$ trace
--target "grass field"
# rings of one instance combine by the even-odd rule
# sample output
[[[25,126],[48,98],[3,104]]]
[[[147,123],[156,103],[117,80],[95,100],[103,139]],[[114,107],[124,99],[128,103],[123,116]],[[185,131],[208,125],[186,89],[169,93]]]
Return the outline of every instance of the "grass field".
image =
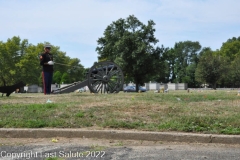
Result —
[[[11,94],[10,97],[0,97],[0,128],[41,128],[45,127],[70,128],[91,128],[104,129],[108,128],[121,129],[129,129],[155,131],[170,131],[193,132],[205,133],[226,134],[240,134],[240,96],[237,96],[237,90],[221,91],[205,91],[201,92],[192,90],[189,94],[186,90],[183,91],[171,91],[168,93],[153,93],[153,90],[146,93],[125,93],[121,92],[117,94],[103,94],[77,93],[63,94],[46,96],[38,93],[34,94]],[[49,99],[53,103],[45,103]]]

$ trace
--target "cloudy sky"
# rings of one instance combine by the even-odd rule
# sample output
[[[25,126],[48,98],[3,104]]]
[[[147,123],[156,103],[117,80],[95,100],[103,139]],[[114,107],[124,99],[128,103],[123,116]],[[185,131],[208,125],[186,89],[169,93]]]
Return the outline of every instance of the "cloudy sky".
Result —
[[[94,62],[97,61],[97,54],[95,50],[97,46],[97,39],[103,36],[104,31],[108,25],[121,18],[126,19],[129,15],[133,15],[146,25],[148,20],[152,20],[156,23],[155,27],[156,29],[155,36],[159,41],[158,46],[163,45],[166,47],[173,47],[176,42],[184,41],[188,40],[193,41],[199,41],[202,47],[211,47],[213,51],[220,48],[223,42],[230,38],[240,36],[240,0],[30,0],[0,0],[0,41],[6,42],[8,38],[12,38],[14,36],[18,36],[22,39],[28,39],[29,43],[36,45],[37,43],[49,42],[55,46],[59,46],[61,51],[63,51],[72,58],[79,58],[83,67],[91,67]]]

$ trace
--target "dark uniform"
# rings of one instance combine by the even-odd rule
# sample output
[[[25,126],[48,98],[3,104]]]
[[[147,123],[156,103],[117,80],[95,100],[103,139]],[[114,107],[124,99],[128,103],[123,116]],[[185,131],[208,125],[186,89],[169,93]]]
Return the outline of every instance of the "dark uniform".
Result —
[[[40,65],[42,65],[42,74],[43,84],[44,94],[50,94],[51,92],[51,88],[53,73],[53,65],[49,65],[48,63],[49,61],[53,61],[53,56],[50,52],[51,46],[49,45],[45,45],[45,52],[40,55]]]

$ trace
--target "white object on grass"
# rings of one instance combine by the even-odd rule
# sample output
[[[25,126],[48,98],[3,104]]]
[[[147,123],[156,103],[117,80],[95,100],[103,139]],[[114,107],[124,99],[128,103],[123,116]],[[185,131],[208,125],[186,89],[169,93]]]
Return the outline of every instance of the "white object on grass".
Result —
[[[46,102],[47,103],[52,103],[52,101],[48,99]]]

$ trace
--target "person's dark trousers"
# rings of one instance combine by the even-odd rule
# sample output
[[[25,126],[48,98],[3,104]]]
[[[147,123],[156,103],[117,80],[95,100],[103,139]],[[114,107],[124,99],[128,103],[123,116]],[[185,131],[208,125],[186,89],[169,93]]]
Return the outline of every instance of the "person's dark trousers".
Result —
[[[51,86],[53,74],[53,72],[42,72],[43,84],[44,94],[50,94],[51,92]]]

